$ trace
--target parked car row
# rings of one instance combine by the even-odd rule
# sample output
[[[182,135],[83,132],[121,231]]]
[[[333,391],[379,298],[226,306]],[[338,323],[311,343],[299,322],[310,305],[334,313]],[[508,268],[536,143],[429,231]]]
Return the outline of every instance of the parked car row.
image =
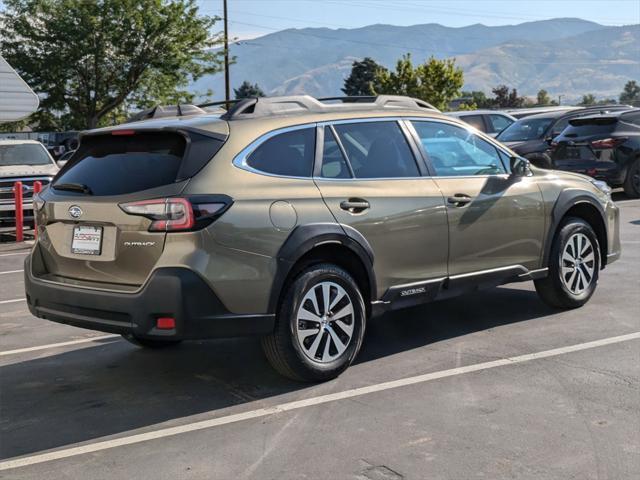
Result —
[[[626,105],[600,105],[591,107],[544,107],[519,111],[517,119],[507,113],[489,110],[448,112],[448,115],[456,117],[470,124],[479,130],[493,136],[516,153],[526,158],[538,167],[582,173],[607,182],[612,187],[623,187],[627,195],[635,198],[640,197],[639,175],[640,165],[639,132],[636,118],[639,110]],[[498,126],[507,122],[506,126],[496,132]],[[566,139],[565,131],[573,137]]]

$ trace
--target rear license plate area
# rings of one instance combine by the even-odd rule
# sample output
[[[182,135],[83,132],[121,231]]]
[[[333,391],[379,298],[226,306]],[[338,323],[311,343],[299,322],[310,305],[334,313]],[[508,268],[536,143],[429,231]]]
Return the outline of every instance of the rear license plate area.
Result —
[[[73,235],[71,247],[71,252],[75,254],[90,255],[101,255],[102,237],[103,230],[102,227],[88,226],[75,226],[73,229]]]

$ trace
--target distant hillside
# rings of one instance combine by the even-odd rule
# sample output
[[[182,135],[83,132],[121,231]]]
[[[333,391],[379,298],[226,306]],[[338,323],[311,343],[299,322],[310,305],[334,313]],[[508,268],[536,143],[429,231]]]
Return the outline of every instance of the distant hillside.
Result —
[[[458,64],[464,69],[466,89],[489,91],[491,86],[503,83],[516,88],[523,94],[534,95],[542,87],[553,95],[564,95],[569,99],[585,93],[595,93],[596,95],[617,98],[624,84],[630,79],[640,79],[640,25],[626,27],[611,27],[567,38],[560,42],[555,41],[537,42],[511,42],[457,57]]]
[[[516,87],[522,94],[533,95],[542,87],[554,95],[564,94],[568,99],[589,92],[600,96],[617,94],[628,79],[640,79],[640,57],[639,26],[623,27],[605,27],[596,23],[575,19],[555,19],[510,26],[488,27],[480,24],[459,28],[451,28],[436,24],[408,26],[374,25],[356,29],[334,29],[322,28],[288,29],[231,46],[231,52],[237,59],[231,70],[232,86],[237,86],[245,80],[256,82],[271,95],[307,93],[315,96],[339,94],[344,77],[348,75],[353,60],[369,56],[391,68],[403,53],[411,53],[416,63],[434,54],[437,58],[456,57],[465,71],[465,89],[487,90],[501,83]],[[191,88],[195,91],[214,90],[216,99],[221,97],[223,90],[222,75],[199,79]]]

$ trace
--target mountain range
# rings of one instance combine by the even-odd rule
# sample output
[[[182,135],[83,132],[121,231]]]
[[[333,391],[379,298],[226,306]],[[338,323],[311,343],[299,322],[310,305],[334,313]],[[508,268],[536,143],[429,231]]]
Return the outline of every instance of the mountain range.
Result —
[[[268,95],[286,95],[306,93],[315,96],[339,96],[344,79],[350,72],[352,62],[368,56],[390,69],[404,53],[410,53],[415,64],[433,55],[438,58],[456,58],[456,63],[464,69],[465,90],[481,90],[488,93],[497,85],[504,84],[517,89],[519,94],[533,96],[543,87],[553,96],[563,95],[566,100],[575,100],[589,92],[599,97],[616,98],[628,80],[640,80],[640,25],[609,27],[581,19],[563,18],[504,26],[488,26],[477,24],[455,29],[434,23],[410,26],[374,25],[352,29],[309,28],[284,30],[231,45],[230,51],[236,62],[230,68],[232,88],[246,80],[258,84]],[[224,92],[223,75],[202,77],[191,85],[191,91],[200,93],[212,88],[215,98],[220,99]]]

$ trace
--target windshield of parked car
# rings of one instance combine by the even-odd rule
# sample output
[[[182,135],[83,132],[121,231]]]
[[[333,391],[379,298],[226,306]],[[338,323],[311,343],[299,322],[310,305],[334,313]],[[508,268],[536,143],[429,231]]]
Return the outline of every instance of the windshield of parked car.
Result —
[[[541,118],[523,118],[513,123],[500,133],[496,138],[503,142],[508,142],[525,141],[535,139],[542,138],[544,134],[555,117],[545,117]]]
[[[8,145],[0,145],[0,166],[25,165],[35,166],[36,165],[46,165],[52,163],[49,156],[43,147],[37,144],[10,144]]]

